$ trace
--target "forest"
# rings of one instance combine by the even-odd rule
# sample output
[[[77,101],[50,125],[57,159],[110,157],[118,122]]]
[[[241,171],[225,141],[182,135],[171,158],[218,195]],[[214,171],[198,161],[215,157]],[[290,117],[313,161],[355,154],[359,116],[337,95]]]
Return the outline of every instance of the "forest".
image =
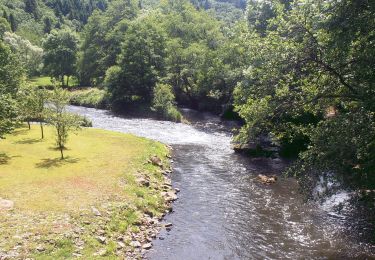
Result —
[[[155,114],[159,118],[176,122],[185,121],[179,109],[185,107],[218,115],[224,120],[238,120],[241,126],[234,131],[232,143],[235,149],[250,156],[274,157],[276,149],[278,155],[291,161],[283,174],[297,178],[307,198],[312,198],[313,188],[323,178],[334,178],[358,195],[361,203],[373,213],[375,192],[375,1],[365,0],[188,0],[0,0],[0,138],[12,133],[23,122],[48,120],[37,112],[43,110],[43,97],[49,102],[60,99],[62,95],[71,95],[62,102],[123,112],[140,110]],[[80,127],[84,118],[64,119],[68,125]],[[50,93],[55,85],[59,86],[55,98],[42,96],[43,90]],[[40,100],[42,107],[34,108]],[[50,116],[51,121],[62,123]],[[371,221],[375,222],[375,216],[370,216]]]

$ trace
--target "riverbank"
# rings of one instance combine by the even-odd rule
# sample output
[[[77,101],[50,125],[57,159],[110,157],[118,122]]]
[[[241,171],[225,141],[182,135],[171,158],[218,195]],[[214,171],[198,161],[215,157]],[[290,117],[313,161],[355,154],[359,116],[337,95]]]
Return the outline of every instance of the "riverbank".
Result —
[[[169,228],[159,222],[170,209],[172,201],[176,199],[176,192],[172,189],[170,179],[169,148],[160,143],[131,135],[96,129],[84,129],[70,136],[66,153],[66,160],[60,160],[58,152],[54,148],[53,128],[47,127],[45,131],[46,138],[41,140],[38,126],[32,126],[31,130],[21,128],[1,142],[0,163],[0,259],[23,259],[27,258],[44,259],[55,259],[80,257],[84,259],[107,258],[115,259],[124,257],[129,259],[138,258],[152,247],[152,242],[161,228]]]

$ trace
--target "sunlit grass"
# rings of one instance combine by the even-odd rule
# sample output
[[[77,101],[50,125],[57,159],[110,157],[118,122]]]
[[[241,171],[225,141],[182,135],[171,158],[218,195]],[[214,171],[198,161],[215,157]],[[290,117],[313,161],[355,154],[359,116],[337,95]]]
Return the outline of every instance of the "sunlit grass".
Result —
[[[66,159],[61,160],[59,152],[55,147],[54,129],[50,127],[45,127],[45,139],[41,139],[39,125],[32,125],[31,130],[20,128],[0,142],[0,198],[11,200],[16,204],[12,211],[0,211],[0,250],[10,250],[23,241],[20,237],[28,234],[29,239],[21,248],[20,258],[33,256],[37,259],[71,259],[76,248],[70,236],[75,228],[84,228],[83,234],[79,235],[79,239],[85,242],[85,247],[80,251],[85,259],[96,259],[93,254],[103,247],[97,240],[91,230],[105,229],[108,240],[105,248],[107,259],[119,259],[114,253],[118,242],[112,239],[128,232],[139,232],[138,222],[140,217],[147,211],[159,217],[166,209],[160,190],[165,180],[159,168],[146,162],[152,154],[164,158],[168,151],[164,144],[130,135],[89,128],[70,135],[65,153]],[[135,182],[138,174],[147,175],[153,187],[141,187]],[[103,223],[103,218],[98,218],[91,212],[93,205],[108,216],[108,221]],[[84,227],[89,220],[90,230]],[[43,251],[37,250],[38,246],[43,246]]]
[[[159,153],[165,148],[160,144],[145,139],[123,134],[94,129],[83,129],[75,134],[71,134],[65,152],[66,160],[60,160],[59,151],[55,149],[55,143],[53,129],[48,127],[45,131],[45,140],[40,139],[40,134],[38,125],[33,125],[30,131],[26,128],[18,129],[15,133],[0,141],[0,152],[3,159],[0,163],[0,197],[14,201],[17,209],[22,210],[29,209],[47,211],[70,211],[86,207],[96,202],[113,196],[134,197],[133,193],[137,186],[126,189],[118,185],[120,177],[133,180],[132,174],[138,169],[144,167],[144,163],[151,154]]]

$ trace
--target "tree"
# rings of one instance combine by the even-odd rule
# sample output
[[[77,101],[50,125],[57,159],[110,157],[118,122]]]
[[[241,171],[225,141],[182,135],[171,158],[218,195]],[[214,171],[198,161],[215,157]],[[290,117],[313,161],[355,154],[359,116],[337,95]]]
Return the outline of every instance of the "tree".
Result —
[[[45,106],[47,102],[48,98],[48,92],[44,89],[27,85],[19,89],[18,95],[17,95],[19,111],[19,117],[27,121],[30,130],[30,121],[33,120],[39,122],[41,131],[41,138],[44,139],[44,132],[43,123],[45,119],[46,112],[45,111]]]
[[[34,45],[29,41],[14,33],[10,32],[5,32],[3,39],[11,48],[18,58],[23,67],[25,68],[28,75],[30,76],[34,76],[40,73],[41,67],[42,67],[43,49],[39,47]]]
[[[16,125],[17,121],[17,105],[15,101],[10,95],[2,94],[0,92],[0,138],[4,138],[4,135],[9,133],[13,130]]]
[[[0,138],[4,138],[4,134],[10,133],[13,129],[18,121],[17,104],[15,100],[18,91],[18,87],[22,84],[23,80],[23,73],[15,57],[7,46],[0,41]]]
[[[51,18],[49,17],[45,17],[43,21],[44,23],[44,27],[43,32],[47,34],[49,34],[50,33],[52,29],[52,25]]]
[[[151,101],[153,88],[158,80],[158,77],[163,76],[164,71],[165,39],[163,33],[159,28],[155,26],[152,20],[144,19],[140,19],[133,22],[125,34],[125,39],[121,49],[121,53],[118,58],[118,66],[120,70],[115,84],[111,82],[111,78],[107,78],[106,82],[113,101],[130,101],[133,96],[137,96],[146,101]]]
[[[154,92],[153,103],[152,107],[157,113],[165,118],[165,119],[180,122],[182,117],[181,113],[178,110],[176,106],[175,99],[175,95],[174,95],[172,86],[165,84],[159,83],[155,85]]]
[[[12,32],[16,32],[18,25],[16,20],[12,12],[9,16],[9,21],[11,28]]]
[[[370,155],[374,152],[375,133],[373,124],[374,120],[375,100],[374,76],[373,69],[375,65],[375,42],[371,40],[374,36],[374,30],[370,29],[375,27],[373,16],[374,6],[371,2],[346,0],[344,1],[325,1],[314,3],[310,1],[271,1],[273,15],[258,14],[252,23],[263,25],[257,28],[250,24],[249,64],[235,91],[235,106],[240,115],[246,122],[238,138],[244,142],[257,140],[266,134],[275,143],[280,144],[282,148],[281,152],[287,155],[298,155],[300,159],[293,168],[293,173],[306,178],[318,179],[324,173],[335,172],[337,178],[344,178],[346,184],[354,187],[375,188],[374,162]]]
[[[129,22],[134,19],[137,15],[138,10],[135,1],[118,1],[111,1],[106,11],[104,12],[95,11],[89,19],[82,33],[82,39],[81,52],[79,56],[78,69],[81,85],[99,85],[103,83],[107,69],[112,66],[116,65],[116,61],[117,57],[121,51],[121,45],[124,39],[124,34],[127,30],[129,26]]]
[[[43,47],[45,52],[43,56],[45,68],[45,70],[48,74],[57,79],[61,82],[64,87],[65,84],[64,76],[67,76],[67,80],[66,85],[69,85],[69,77],[75,74],[76,70],[75,71],[76,66],[78,46],[78,36],[72,31],[67,29],[63,29],[58,31],[54,30],[47,36],[43,43]]]
[[[35,19],[39,19],[40,13],[39,15],[38,4],[37,0],[25,0],[25,12],[29,13],[33,15]]]
[[[69,92],[59,87],[55,87],[50,96],[48,100],[49,105],[47,109],[46,118],[47,122],[52,125],[55,129],[56,139],[56,143],[57,147],[60,151],[61,159],[64,159],[64,149],[66,148],[66,144],[68,140],[68,136],[70,132],[76,130],[80,129],[80,125],[82,124],[82,118],[77,115],[70,113],[66,112],[66,107],[69,102],[70,96]]]
[[[4,18],[0,18],[0,39],[3,39],[3,37],[5,33],[6,32],[11,30],[10,25],[6,19]]]

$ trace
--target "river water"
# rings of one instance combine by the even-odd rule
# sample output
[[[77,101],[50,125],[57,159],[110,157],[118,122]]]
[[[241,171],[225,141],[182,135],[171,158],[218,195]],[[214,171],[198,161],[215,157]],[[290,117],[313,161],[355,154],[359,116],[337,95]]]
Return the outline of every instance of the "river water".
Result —
[[[153,242],[154,248],[145,256],[150,259],[169,259],[173,260],[196,259],[338,259],[358,258],[363,259],[375,258],[374,247],[359,242],[357,235],[358,230],[348,232],[348,226],[352,220],[345,215],[345,208],[347,204],[347,196],[345,192],[338,193],[322,203],[305,203],[298,190],[298,185],[294,179],[281,178],[275,185],[267,186],[258,183],[254,178],[259,174],[280,173],[286,165],[279,159],[266,159],[252,160],[233,153],[230,145],[231,137],[230,126],[225,126],[217,117],[184,109],[185,116],[192,122],[190,125],[146,119],[126,118],[114,115],[109,111],[70,106],[70,111],[86,116],[92,120],[94,127],[121,132],[130,133],[160,141],[173,146],[173,171],[172,180],[173,186],[180,189],[179,198],[173,205],[173,212],[167,216],[165,221],[173,223],[172,231],[162,231],[159,238]],[[341,211],[335,209],[340,207]]]

